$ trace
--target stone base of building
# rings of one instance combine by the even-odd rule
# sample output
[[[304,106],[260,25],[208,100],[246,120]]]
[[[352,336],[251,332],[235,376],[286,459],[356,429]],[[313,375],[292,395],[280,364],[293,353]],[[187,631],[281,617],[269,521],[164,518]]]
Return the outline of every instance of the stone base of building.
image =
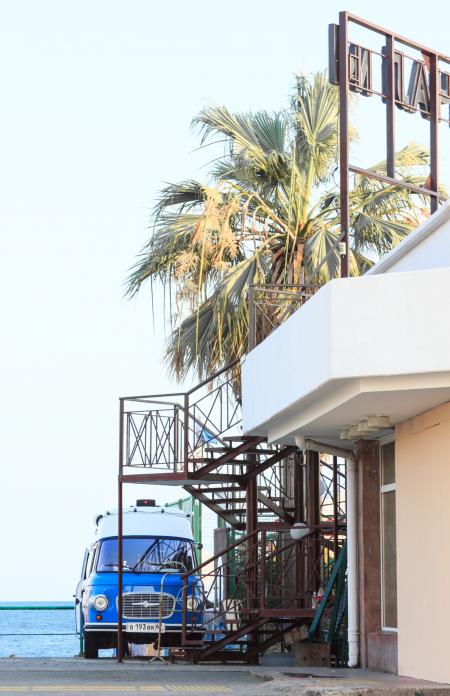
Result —
[[[398,674],[398,648],[397,633],[393,632],[374,632],[367,635],[367,665],[370,670],[394,674]]]

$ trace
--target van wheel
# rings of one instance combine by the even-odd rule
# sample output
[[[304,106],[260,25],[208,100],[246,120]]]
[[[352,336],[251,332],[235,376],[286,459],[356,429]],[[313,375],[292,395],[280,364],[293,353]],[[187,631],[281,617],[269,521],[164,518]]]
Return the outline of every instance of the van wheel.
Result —
[[[90,633],[85,633],[84,638],[84,657],[87,659],[98,659],[98,647],[97,643],[96,636]]]

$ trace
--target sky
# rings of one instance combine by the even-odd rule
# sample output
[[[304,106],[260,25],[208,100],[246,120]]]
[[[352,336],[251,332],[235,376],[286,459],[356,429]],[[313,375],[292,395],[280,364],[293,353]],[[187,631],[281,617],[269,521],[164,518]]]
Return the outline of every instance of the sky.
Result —
[[[229,0],[225,3],[136,0],[4,0],[0,2],[0,287],[1,293],[0,510],[2,570],[0,577],[0,600],[70,600],[75,589],[85,546],[92,539],[94,514],[115,506],[118,453],[118,396],[129,394],[165,392],[177,388],[161,363],[164,345],[164,317],[160,300],[153,320],[149,290],[132,302],[123,298],[124,281],[137,253],[148,238],[151,209],[164,182],[205,176],[206,153],[197,151],[198,138],[190,126],[191,119],[206,105],[226,105],[232,110],[275,110],[287,105],[295,72],[311,73],[327,67],[327,27],[343,8],[449,54],[449,5],[443,1],[396,0],[307,3],[300,0]],[[366,102],[353,114],[362,135],[354,156],[359,164],[384,159],[372,135],[381,122],[380,110]],[[417,115],[402,121],[399,143],[422,136],[425,125]],[[152,494],[160,502],[171,501],[180,494],[175,488],[160,488]],[[139,490],[128,486],[125,502],[132,504]],[[448,171],[448,145],[443,148],[443,170]]]

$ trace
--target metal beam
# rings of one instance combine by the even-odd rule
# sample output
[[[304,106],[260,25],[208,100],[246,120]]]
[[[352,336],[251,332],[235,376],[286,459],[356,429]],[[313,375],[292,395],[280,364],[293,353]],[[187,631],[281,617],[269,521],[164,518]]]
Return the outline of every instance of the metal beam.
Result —
[[[430,56],[429,63],[430,97],[430,187],[433,191],[438,192],[439,184],[439,147],[438,134],[440,110],[440,97],[439,93],[440,89],[438,64],[436,54]],[[437,198],[432,196],[430,200],[430,212],[433,213],[438,209],[438,202]]]
[[[122,477],[124,449],[124,401],[120,398],[119,446],[119,464],[118,487],[118,590],[117,605],[118,613],[117,636],[117,656],[118,662],[122,662],[123,658],[123,488]]]
[[[341,262],[341,277],[348,277],[349,271],[349,169],[348,108],[348,59],[347,55],[348,49],[348,13],[344,11],[339,13],[339,25],[338,42],[339,60],[338,64],[339,80],[339,115],[340,149],[339,171],[340,181],[340,226],[342,242],[345,252],[340,254]]]
[[[214,460],[209,464],[204,466],[196,471],[194,478],[200,479],[215,469],[223,465],[228,463],[237,456],[245,453],[264,440],[264,438],[257,436],[256,437],[252,437],[242,443],[238,446],[231,449],[226,453]]]
[[[277,452],[262,463],[256,465],[239,478],[240,484],[246,484],[248,480],[258,475],[278,462],[283,459],[286,458],[298,450],[298,446],[288,446],[283,449]]]
[[[394,36],[386,36],[386,43],[385,69],[386,79],[386,148],[387,174],[390,178],[395,176],[395,72],[394,49]]]
[[[265,495],[259,492],[257,498],[262,503],[279,517],[285,521],[290,524],[294,524],[294,518],[285,510],[287,509],[282,508]]]
[[[182,472],[180,473],[126,474],[121,476],[122,483],[147,483],[155,485],[161,482],[162,485],[172,482],[182,486],[184,481],[188,486],[188,482],[197,481],[197,476],[191,472],[187,474]],[[240,484],[240,476],[229,474],[211,474],[206,477],[208,481],[214,483],[219,482]]]
[[[408,182],[379,174],[371,170],[364,169],[353,165],[349,165],[349,171],[359,175],[366,176],[394,186],[398,188],[404,188],[415,193],[427,195],[445,201],[447,197],[432,189],[415,185]]]
[[[236,631],[231,633],[227,636],[204,649],[194,654],[194,660],[197,662],[207,658],[227,645],[234,642],[241,637],[250,634],[269,621],[267,618],[259,618],[244,626]]]
[[[218,505],[212,501],[205,495],[201,492],[194,488],[193,486],[188,485],[183,487],[188,493],[211,509],[214,512],[220,516],[226,521],[234,528],[243,528],[240,522],[235,516],[230,513],[225,511]]]

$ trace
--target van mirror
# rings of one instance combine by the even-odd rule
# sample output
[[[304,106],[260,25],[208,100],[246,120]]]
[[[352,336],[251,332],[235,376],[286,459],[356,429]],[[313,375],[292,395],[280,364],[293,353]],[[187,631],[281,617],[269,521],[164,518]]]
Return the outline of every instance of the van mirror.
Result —
[[[203,544],[201,542],[197,542],[199,543],[196,543],[196,547],[199,551],[200,550],[203,548]]]

